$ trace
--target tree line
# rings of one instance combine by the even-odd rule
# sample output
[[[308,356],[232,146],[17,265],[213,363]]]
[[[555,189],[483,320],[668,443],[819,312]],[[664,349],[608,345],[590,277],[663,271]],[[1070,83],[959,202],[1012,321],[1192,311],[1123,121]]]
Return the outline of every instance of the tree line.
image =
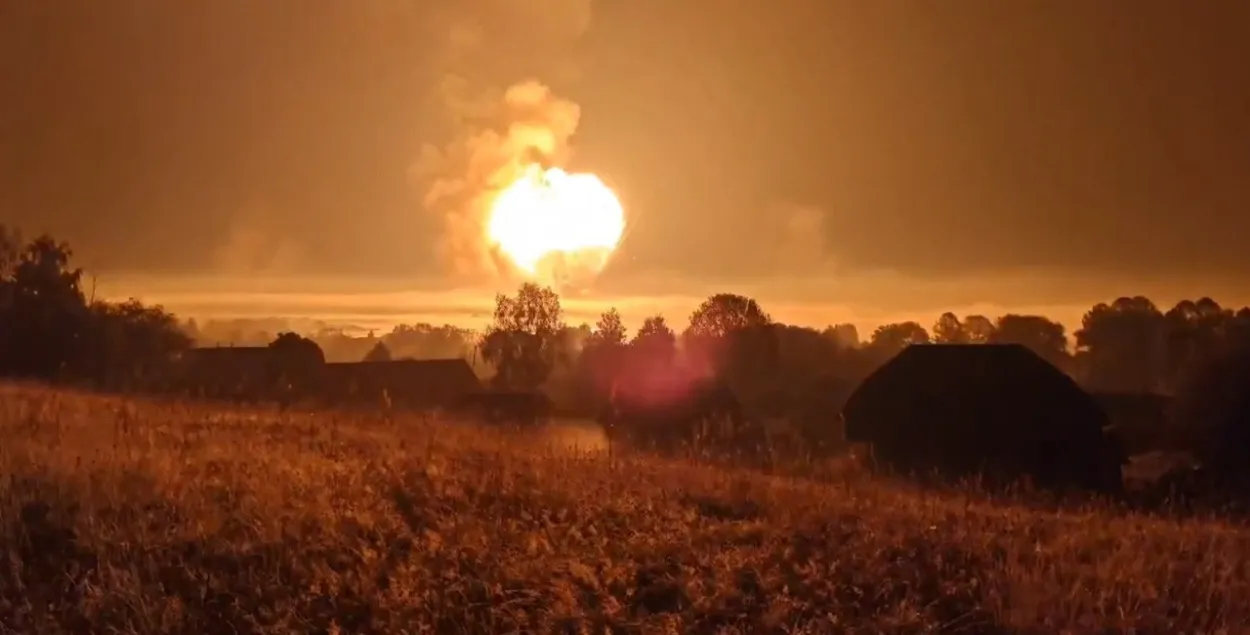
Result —
[[[746,381],[749,375],[759,375],[755,382],[792,382],[802,377],[834,376],[850,380],[860,379],[910,344],[1018,344],[1026,346],[1094,392],[1172,393],[1198,368],[1231,351],[1250,346],[1250,308],[1229,309],[1206,297],[1182,301],[1165,311],[1145,297],[1125,297],[1091,307],[1071,336],[1062,324],[1040,315],[1005,314],[994,319],[979,315],[961,317],[945,312],[928,328],[914,321],[881,325],[862,342],[854,325],[842,324],[818,329],[776,322],[755,299],[729,293],[712,295],[691,314],[688,327],[677,335],[660,314],[646,318],[632,337],[615,308],[605,312],[594,326],[569,327],[562,322],[558,296],[553,291],[527,283],[513,296],[498,296],[493,324],[487,328],[481,352],[499,371],[500,382],[517,387],[536,388],[570,361],[566,351],[570,342],[588,358],[603,357],[618,365],[629,350],[647,350],[646,356],[666,361],[674,359]]]
[[[103,389],[126,390],[156,383],[168,376],[173,353],[191,346],[191,340],[173,315],[158,306],[148,306],[134,299],[121,302],[96,300],[83,291],[83,271],[71,265],[73,253],[68,245],[44,234],[26,241],[18,230],[0,225],[0,377],[80,384]]]
[[[384,332],[332,325],[317,321],[296,322],[277,318],[217,318],[202,320],[191,318],[182,322],[182,328],[192,339],[196,346],[266,346],[283,332],[298,332],[320,345],[328,362],[354,362],[363,360],[448,358],[461,357],[472,358],[478,335],[472,330],[448,324],[438,325],[427,323],[399,324]]]
[[[498,387],[547,390],[556,399],[583,405],[594,401],[618,369],[639,364],[683,367],[725,376],[742,396],[762,409],[833,382],[854,383],[906,346],[927,343],[1016,343],[1027,346],[1090,389],[1104,392],[1173,393],[1195,369],[1231,350],[1250,345],[1250,308],[1230,309],[1207,297],[1182,301],[1164,310],[1145,297],[1125,297],[1090,307],[1075,333],[1041,315],[963,316],[945,312],[929,327],[913,321],[882,325],[862,339],[853,324],[814,328],[785,324],[773,319],[755,299],[731,293],[714,294],[695,309],[685,330],[677,334],[663,315],[648,316],[632,333],[614,308],[603,313],[595,324],[567,325],[557,293],[532,283],[522,285],[514,295],[498,295],[490,324],[479,332],[448,325],[399,325],[387,334],[359,337],[326,327],[308,335],[332,361],[444,357],[466,357]],[[122,302],[97,301],[83,286],[83,271],[72,265],[73,252],[67,244],[44,234],[27,241],[15,229],[0,226],[0,374],[10,377],[81,383],[107,389],[140,388],[166,376],[175,353],[197,344],[269,344],[282,332],[248,331],[245,324],[183,322],[159,306],[149,306],[133,299]]]

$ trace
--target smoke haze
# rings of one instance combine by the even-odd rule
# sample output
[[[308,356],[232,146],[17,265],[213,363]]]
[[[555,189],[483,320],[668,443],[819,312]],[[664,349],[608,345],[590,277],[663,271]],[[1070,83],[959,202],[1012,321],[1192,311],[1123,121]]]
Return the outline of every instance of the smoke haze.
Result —
[[[447,74],[440,80],[436,94],[444,116],[453,124],[451,139],[441,146],[426,145],[413,171],[424,190],[423,207],[442,222],[438,252],[449,273],[470,281],[503,277],[511,273],[507,262],[484,242],[485,224],[491,202],[497,193],[521,175],[526,164],[564,167],[572,155],[570,143],[580,119],[579,105],[559,96],[536,76],[545,71],[564,76],[573,74],[567,62],[570,52],[557,49],[573,46],[590,24],[590,0],[548,0],[528,2],[484,1],[456,7],[446,4],[440,18],[446,29],[445,55]],[[551,55],[517,67],[512,56],[519,49]]]

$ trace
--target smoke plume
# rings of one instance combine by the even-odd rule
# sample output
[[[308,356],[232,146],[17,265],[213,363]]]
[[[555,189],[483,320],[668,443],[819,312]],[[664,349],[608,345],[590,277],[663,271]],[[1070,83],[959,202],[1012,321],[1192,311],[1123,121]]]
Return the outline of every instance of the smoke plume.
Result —
[[[485,241],[485,224],[490,203],[499,191],[518,177],[527,163],[563,167],[571,155],[570,141],[577,127],[580,114],[577,104],[556,94],[541,78],[567,79],[572,73],[571,50],[589,24],[590,0],[479,0],[445,4],[437,22],[445,40],[446,73],[435,89],[436,107],[450,124],[450,139],[442,145],[427,144],[414,166],[414,175],[423,189],[423,208],[443,221],[438,253],[452,274],[473,278],[509,276],[511,268]]]

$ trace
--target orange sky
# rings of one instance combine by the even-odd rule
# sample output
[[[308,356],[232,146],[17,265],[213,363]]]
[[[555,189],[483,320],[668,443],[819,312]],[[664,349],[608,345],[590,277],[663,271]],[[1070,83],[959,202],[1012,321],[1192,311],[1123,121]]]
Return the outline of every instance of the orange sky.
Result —
[[[1250,299],[1245,239],[1250,233],[1250,2],[1231,0],[1134,0],[1131,12],[1112,0],[756,0],[341,1],[273,0],[59,0],[3,3],[0,42],[0,219],[33,233],[47,231],[71,243],[81,264],[113,295],[138,294],[189,315],[244,313],[333,316],[382,323],[420,319],[472,324],[493,295],[482,246],[484,206],[501,166],[524,158],[597,174],[620,194],[628,219],[626,244],[581,304],[568,297],[576,321],[610,302],[632,318],[660,310],[679,324],[711,292],[736,291],[755,296],[780,319],[815,325],[851,320],[867,330],[879,322],[911,318],[928,325],[942,312],[1041,312],[1074,327],[1086,306],[1122,295],[1146,294],[1162,305],[1203,294],[1238,306]]]

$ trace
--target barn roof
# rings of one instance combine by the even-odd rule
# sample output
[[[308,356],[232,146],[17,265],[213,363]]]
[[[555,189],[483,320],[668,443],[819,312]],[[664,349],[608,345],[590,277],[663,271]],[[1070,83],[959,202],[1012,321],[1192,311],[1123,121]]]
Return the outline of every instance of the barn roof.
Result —
[[[1094,399],[1077,385],[1070,377],[1026,347],[1018,344],[922,344],[908,347],[867,377],[848,399],[843,409],[848,438],[864,438],[870,420],[883,418],[902,400],[914,401],[920,399],[957,408],[974,409],[993,404],[999,411],[1015,409],[1021,412],[1034,408],[1061,409],[1069,413],[1073,424],[1097,421],[1099,426],[1106,425],[1107,417]]]

